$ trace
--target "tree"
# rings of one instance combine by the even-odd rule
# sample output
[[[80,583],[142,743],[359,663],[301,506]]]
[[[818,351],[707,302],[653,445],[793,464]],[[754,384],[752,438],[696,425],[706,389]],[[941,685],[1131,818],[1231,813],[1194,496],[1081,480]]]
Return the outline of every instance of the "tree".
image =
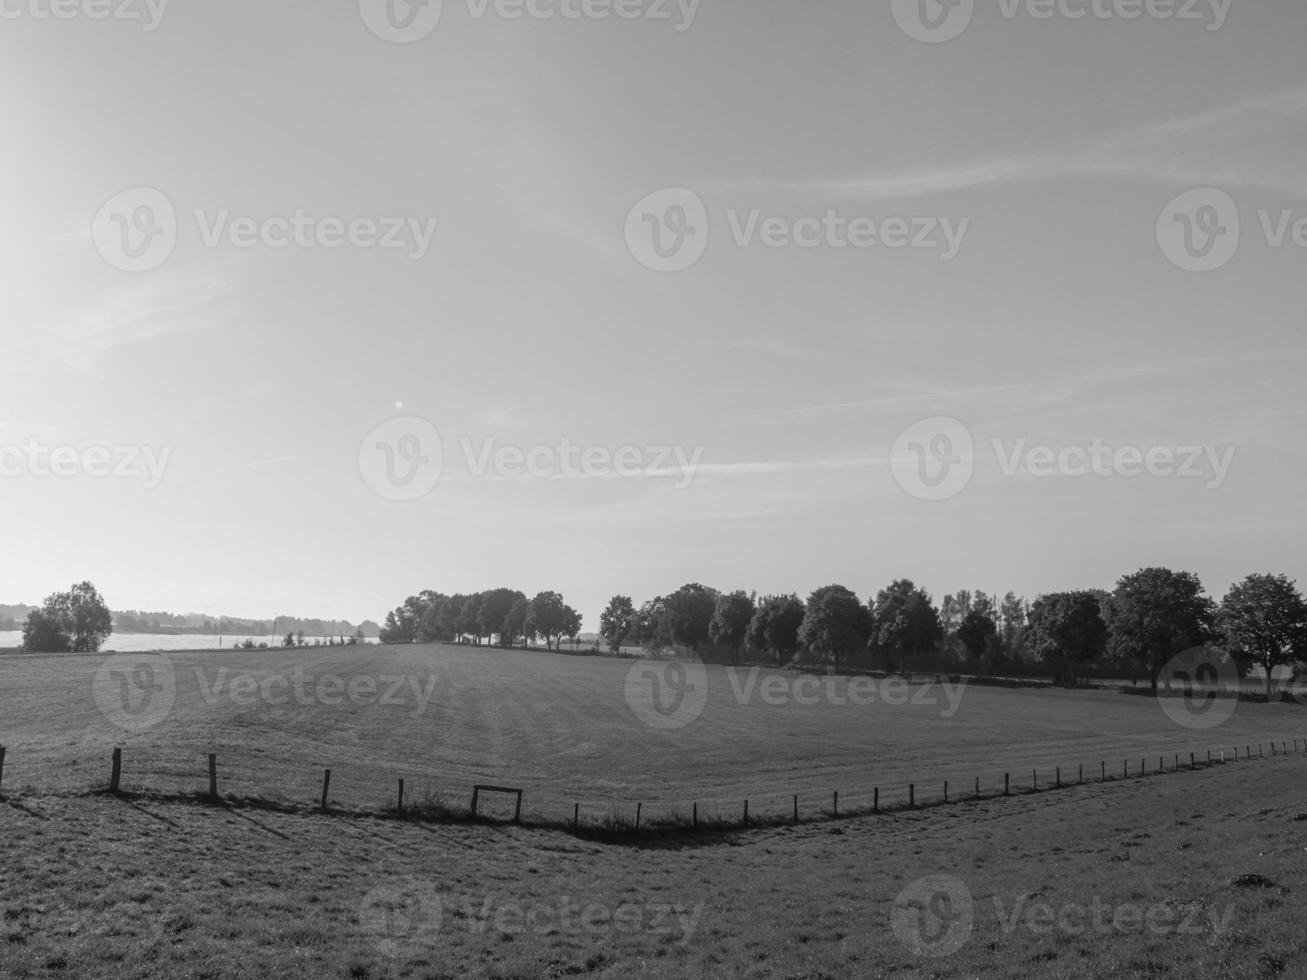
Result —
[[[1122,578],[1104,605],[1103,616],[1108,628],[1108,651],[1117,658],[1138,658],[1148,669],[1151,687],[1156,693],[1159,674],[1168,661],[1187,650],[1214,639],[1214,604],[1203,592],[1201,582],[1195,574],[1156,567],[1144,569]]]
[[[515,647],[517,638],[526,636],[530,605],[525,596],[521,595],[515,600],[508,613],[504,625],[504,639],[510,648]]]
[[[554,650],[554,644],[559,637],[576,635],[580,628],[580,615],[566,603],[558,592],[544,591],[531,600],[527,625],[546,640],[547,649]]]
[[[1071,591],[1038,597],[1029,612],[1029,646],[1033,653],[1054,666],[1055,681],[1075,685],[1077,678],[1077,667],[1088,664],[1101,656],[1106,649],[1108,636],[1107,626],[1103,619],[1099,595],[1091,591]]]
[[[713,643],[728,646],[731,650],[733,664],[738,664],[740,651],[745,641],[748,629],[756,610],[754,599],[742,591],[737,591],[733,593],[720,595],[717,599],[709,626],[709,637]]]
[[[113,630],[112,614],[92,583],[83,582],[73,586],[69,591],[53,594],[46,599],[41,609],[30,613],[24,629],[24,647],[31,651],[90,653],[98,652]]]
[[[1283,575],[1252,574],[1229,589],[1218,610],[1217,623],[1219,631],[1234,658],[1245,666],[1258,665],[1265,671],[1265,689],[1268,700],[1272,694],[1272,672],[1275,667],[1288,664],[1307,656],[1307,606],[1295,583]]]
[[[1013,660],[1020,659],[1023,648],[1027,616],[1027,606],[1024,599],[1009,591],[1002,600],[999,611],[999,626],[1001,643],[1004,655]]]
[[[475,645],[480,645],[481,634],[480,617],[480,609],[482,598],[481,594],[473,594],[464,598],[455,622],[456,633],[460,636],[471,636]]]
[[[687,646],[692,651],[697,650],[698,646],[710,638],[710,627],[716,607],[718,591],[696,583],[689,583],[662,601],[667,630],[673,643]]]
[[[764,653],[770,652],[776,656],[778,665],[783,665],[794,656],[799,647],[799,631],[805,617],[805,605],[795,594],[766,597],[760,602],[748,628],[746,642],[750,649]]]
[[[814,591],[809,597],[798,636],[800,642],[821,658],[831,660],[836,671],[840,670],[844,659],[866,646],[872,625],[868,610],[853,592],[840,585],[832,585]]]
[[[872,647],[887,654],[900,668],[931,653],[943,634],[938,614],[928,594],[916,588],[912,580],[897,580],[879,593],[872,607],[873,629],[871,639]]]
[[[991,617],[974,608],[968,613],[955,632],[956,637],[963,645],[968,655],[977,661],[985,654],[991,642],[997,635],[997,625]]]
[[[623,641],[636,630],[638,615],[630,596],[618,595],[611,598],[601,615],[599,632],[601,637],[607,642],[610,652],[614,654],[620,653]]]
[[[501,645],[510,645],[505,637],[507,620],[514,604],[519,598],[526,600],[521,592],[506,588],[497,588],[481,594],[477,615],[479,634],[490,638],[499,635]]]

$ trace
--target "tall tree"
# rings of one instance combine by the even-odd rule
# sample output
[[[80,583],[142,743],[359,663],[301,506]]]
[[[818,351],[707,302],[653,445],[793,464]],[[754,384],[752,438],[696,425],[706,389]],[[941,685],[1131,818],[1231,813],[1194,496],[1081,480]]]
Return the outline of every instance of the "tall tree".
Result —
[[[719,593],[715,590],[697,583],[689,583],[665,598],[663,604],[668,631],[674,643],[686,646],[695,652],[700,644],[710,640],[709,632]]]
[[[519,598],[526,599],[520,591],[507,588],[497,588],[483,593],[477,615],[480,633],[488,638],[499,636],[501,645],[507,645],[505,634],[507,621],[514,604]]]
[[[901,668],[929,655],[943,635],[938,613],[926,591],[917,588],[911,580],[898,580],[879,592],[872,607],[872,627],[871,646],[886,654]],[[970,594],[966,593],[967,599],[970,607]]]
[[[30,613],[24,632],[24,645],[26,649],[53,652],[95,653],[99,651],[105,641],[113,632],[112,614],[94,585],[88,581],[73,585],[69,591],[53,594],[46,599],[41,610]]]
[[[955,634],[969,656],[976,660],[980,660],[988,649],[990,644],[997,634],[997,626],[992,618],[973,608],[962,621]]]
[[[554,649],[554,643],[561,637],[574,635],[579,632],[580,622],[579,614],[564,602],[563,598],[558,592],[546,591],[540,593],[531,600],[527,625],[546,640],[547,649]]]
[[[853,592],[841,585],[832,585],[815,590],[809,597],[798,636],[801,643],[823,660],[831,661],[836,671],[840,670],[844,662],[866,646],[872,627],[871,618],[867,609]]]
[[[1054,667],[1055,680],[1074,685],[1077,679],[1077,668],[1091,663],[1106,651],[1108,632],[1102,614],[1099,595],[1089,591],[1073,591],[1051,594],[1037,598],[1029,613],[1029,646],[1032,651]]]
[[[769,596],[760,601],[747,631],[746,642],[750,649],[763,653],[770,653],[776,656],[778,665],[782,666],[792,658],[799,648],[799,632],[805,617],[805,604],[795,595]]]
[[[717,598],[709,628],[709,637],[713,643],[730,647],[733,664],[738,664],[740,653],[745,641],[749,625],[756,611],[754,599],[742,591],[721,595]]]
[[[637,626],[637,612],[630,596],[618,595],[611,598],[601,615],[599,633],[608,645],[610,652],[614,654],[620,653],[623,641],[635,631]]]
[[[530,604],[524,595],[519,595],[515,599],[507,614],[504,625],[504,635],[505,645],[511,648],[515,647],[519,637],[527,638]]]
[[[1108,650],[1114,657],[1139,659],[1148,671],[1152,689],[1156,692],[1160,671],[1171,659],[1214,638],[1214,603],[1204,593],[1200,580],[1195,574],[1156,567],[1143,569],[1122,578],[1104,605],[1103,616],[1108,628]]]
[[[1273,693],[1272,674],[1275,667],[1292,663],[1307,656],[1307,605],[1295,583],[1283,575],[1252,574],[1230,588],[1221,603],[1217,615],[1218,629],[1233,657],[1245,666],[1258,665],[1265,671],[1265,689],[1268,700]]]

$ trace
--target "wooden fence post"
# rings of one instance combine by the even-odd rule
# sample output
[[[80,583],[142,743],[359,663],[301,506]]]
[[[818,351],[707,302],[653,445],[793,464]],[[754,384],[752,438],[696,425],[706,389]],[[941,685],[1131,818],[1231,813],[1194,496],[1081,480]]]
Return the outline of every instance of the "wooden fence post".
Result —
[[[1105,781],[1106,777],[1105,760],[1100,760],[1101,774],[1101,781]]]
[[[1038,788],[1037,777],[1037,770],[1032,768],[1032,790],[1036,792]]]
[[[1004,781],[1005,784],[1004,793],[1005,796],[1010,796],[1010,774],[1005,772]]]
[[[122,752],[121,748],[114,748],[113,753],[110,792],[117,793],[119,790],[121,771]]]
[[[873,806],[873,812],[879,812],[879,787],[874,787]]]
[[[404,780],[399,778],[398,783],[397,816],[402,818],[404,813]]]
[[[798,824],[799,820],[798,795],[794,795],[793,800],[793,820],[795,824]]]
[[[909,804],[910,808],[915,807],[915,785],[910,783],[909,790]]]
[[[579,828],[579,803],[574,804],[574,812],[573,829],[575,833]]]
[[[743,826],[747,828],[749,820],[749,802],[746,798],[744,802],[743,819]]]
[[[1084,769],[1083,763],[1079,765],[1078,784],[1083,784],[1083,767]]]
[[[1060,767],[1056,767],[1055,783],[1055,787],[1061,789]]]
[[[635,830],[638,831],[640,826],[642,813],[642,803],[637,803],[637,807],[635,823]],[[578,811],[579,809],[579,803],[578,805]]]
[[[0,788],[2,788],[4,765],[6,750],[5,746],[0,746]]]
[[[978,775],[975,779],[975,798],[978,802],[980,799],[980,781]]]
[[[834,791],[833,798],[833,815],[837,817],[838,815],[838,809],[839,795],[838,791]]]
[[[949,782],[946,780],[944,783],[944,802],[947,803],[949,802]]]
[[[328,795],[331,778],[331,769],[325,769],[321,800],[321,809],[325,811],[328,807]]]
[[[693,803],[692,818],[693,827],[697,829],[698,825],[698,811],[697,802]]]
[[[1195,754],[1191,752],[1190,756],[1191,760],[1191,769],[1194,769],[1196,767],[1195,758]]]
[[[218,800],[217,777],[217,755],[211,752],[208,757],[209,779],[209,795],[211,800]]]

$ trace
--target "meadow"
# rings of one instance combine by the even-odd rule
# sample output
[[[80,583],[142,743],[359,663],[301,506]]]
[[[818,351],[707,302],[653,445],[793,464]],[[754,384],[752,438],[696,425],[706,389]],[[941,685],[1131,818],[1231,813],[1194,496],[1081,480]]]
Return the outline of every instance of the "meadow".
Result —
[[[112,748],[124,749],[123,787],[177,794],[207,788],[207,755],[218,754],[221,793],[291,803],[317,802],[324,769],[332,769],[331,802],[347,809],[393,805],[398,779],[404,778],[409,799],[438,798],[448,806],[465,807],[477,782],[523,788],[528,819],[570,820],[578,802],[586,820],[630,817],[639,803],[648,821],[698,808],[703,819],[737,820],[747,799],[755,817],[790,813],[797,794],[803,815],[830,811],[838,790],[842,809],[868,807],[878,786],[883,806],[903,804],[913,783],[920,802],[941,798],[947,780],[952,794],[1001,792],[1005,772],[1022,788],[1062,778],[1113,776],[1198,758],[1307,737],[1307,716],[1298,704],[1229,703],[1234,713],[1215,728],[1199,729],[1187,714],[1178,722],[1154,699],[1101,690],[1021,689],[806,676],[793,671],[707,666],[697,687],[707,686],[696,711],[666,720],[647,710],[651,691],[631,681],[650,665],[624,659],[441,645],[169,654],[176,692],[165,715],[140,732],[121,729],[97,704],[96,676],[104,657],[30,655],[0,657],[0,744],[8,747],[4,787],[77,791],[106,785]]]

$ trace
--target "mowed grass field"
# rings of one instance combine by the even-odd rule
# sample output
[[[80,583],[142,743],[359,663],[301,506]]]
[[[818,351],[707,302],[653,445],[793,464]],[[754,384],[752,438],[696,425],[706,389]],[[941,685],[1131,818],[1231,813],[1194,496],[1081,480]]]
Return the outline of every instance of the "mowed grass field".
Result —
[[[396,781],[403,777],[410,802],[434,793],[450,805],[465,807],[476,782],[522,787],[527,817],[570,821],[576,802],[587,820],[632,813],[641,802],[646,820],[687,812],[696,801],[703,819],[738,820],[745,799],[757,817],[789,813],[796,794],[806,816],[829,810],[838,790],[842,809],[869,806],[875,786],[885,807],[906,802],[908,783],[916,784],[919,803],[939,799],[947,779],[954,795],[972,792],[977,777],[985,794],[1000,792],[1005,771],[1024,790],[1036,769],[1042,787],[1061,766],[1063,779],[1099,777],[1103,761],[1111,777],[1174,764],[1175,755],[1219,753],[1307,737],[1307,715],[1301,705],[1239,703],[1223,724],[1204,730],[1178,723],[1153,699],[1112,692],[871,683],[852,704],[845,678],[805,678],[793,671],[705,668],[706,696],[697,714],[676,720],[680,727],[655,727],[631,696],[630,673],[649,670],[645,663],[619,659],[441,645],[170,654],[176,692],[166,716],[141,732],[116,727],[98,705],[96,679],[104,656],[0,656],[0,744],[9,747],[3,787],[74,791],[106,785],[113,746],[124,748],[123,788],[176,793],[207,788],[207,755],[218,754],[221,793],[296,803],[317,802],[324,768],[332,768],[331,801],[343,807],[379,809],[394,802]]]
[[[0,976],[8,978],[344,978],[735,977],[762,978],[1147,978],[1261,980],[1301,978],[1307,943],[1302,921],[1307,859],[1307,757],[1290,755],[1170,775],[921,810],[724,835],[667,835],[636,845],[605,844],[556,830],[495,825],[447,825],[212,806],[170,800],[19,794],[0,804]],[[956,896],[945,903],[920,892],[942,875]]]

